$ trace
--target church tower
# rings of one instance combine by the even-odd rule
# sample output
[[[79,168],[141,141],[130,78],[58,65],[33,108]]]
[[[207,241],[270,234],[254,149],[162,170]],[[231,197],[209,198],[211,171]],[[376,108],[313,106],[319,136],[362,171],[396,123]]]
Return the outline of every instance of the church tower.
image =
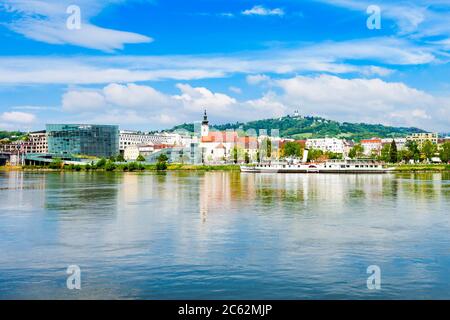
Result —
[[[204,115],[201,127],[201,136],[204,137],[209,135],[209,122],[207,116],[206,110],[205,108]]]

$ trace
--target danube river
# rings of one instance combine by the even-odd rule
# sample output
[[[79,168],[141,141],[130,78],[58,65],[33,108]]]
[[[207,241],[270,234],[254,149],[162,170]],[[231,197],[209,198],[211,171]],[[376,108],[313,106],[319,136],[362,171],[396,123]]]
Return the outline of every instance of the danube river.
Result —
[[[450,174],[329,175],[308,174],[241,174],[237,172],[99,173],[48,173],[0,172],[0,299],[28,298],[85,299],[356,299],[399,299],[450,298]],[[66,285],[68,265],[80,266],[81,290],[69,290]],[[368,290],[368,266],[379,266],[381,273],[379,279],[380,290]]]

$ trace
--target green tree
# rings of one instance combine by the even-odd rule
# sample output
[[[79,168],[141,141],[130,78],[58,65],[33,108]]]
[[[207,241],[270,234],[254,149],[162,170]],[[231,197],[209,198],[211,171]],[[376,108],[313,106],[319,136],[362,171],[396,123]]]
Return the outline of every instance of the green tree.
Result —
[[[390,155],[391,145],[389,144],[384,144],[381,150],[380,160],[382,161],[389,162],[390,160]]]
[[[426,140],[422,145],[421,150],[420,150],[424,157],[426,161],[427,160],[431,159],[436,153],[437,151],[437,146],[430,141],[428,140]]]
[[[412,158],[413,160],[413,155],[411,151],[407,149],[403,149],[398,151],[398,160],[400,161],[409,162]]]
[[[109,160],[105,163],[104,168],[107,171],[114,171],[116,168],[115,162],[113,161]]]
[[[160,154],[157,159],[158,162],[167,162],[168,160],[168,156],[165,154]]]
[[[271,158],[272,152],[272,143],[270,139],[269,138],[265,138],[262,143],[262,148],[263,154],[264,154],[266,158]]]
[[[234,146],[232,150],[232,158],[234,163],[237,164],[238,162],[238,152],[239,154],[237,146]]]
[[[342,159],[342,154],[338,153],[330,152],[326,152],[325,154],[327,158],[332,160],[335,159]]]
[[[397,146],[395,140],[392,140],[391,144],[390,145],[389,158],[389,162],[393,163],[397,163],[398,161],[398,155]]]
[[[353,159],[357,158],[362,157],[364,153],[364,149],[362,145],[360,144],[356,144],[350,151],[349,153],[349,157]]]
[[[309,149],[308,156],[308,161],[311,161],[316,160],[323,156],[324,154],[322,150],[316,149]]]
[[[141,162],[147,161],[146,160],[144,156],[140,154],[137,158],[136,161]]]
[[[246,152],[245,151],[244,160],[247,165],[250,161],[250,157],[248,152]]]
[[[140,166],[139,164],[135,162],[132,162],[128,164],[128,169],[130,172],[134,171],[139,170]]]
[[[62,169],[64,165],[63,161],[59,158],[55,158],[55,160],[54,158],[50,164],[49,163],[49,168],[54,169]]]
[[[406,144],[407,149],[410,153],[411,158],[409,159],[413,159],[415,161],[419,161],[420,159],[420,151],[417,142],[413,141],[408,141]]]
[[[163,171],[167,169],[167,163],[165,162],[157,162],[156,165],[156,169],[159,171]]]
[[[281,152],[282,156],[287,157],[300,157],[302,153],[302,149],[300,145],[300,144],[291,141],[286,143],[282,146]]]
[[[156,169],[159,171],[163,171],[167,169],[167,164],[168,158],[166,154],[160,154],[157,159]]]
[[[116,160],[118,162],[125,162],[125,159],[123,155],[122,154],[118,154],[120,155],[117,155]]]
[[[440,158],[443,162],[448,163],[450,160],[450,142],[445,142],[441,147],[439,152]]]
[[[98,162],[97,160],[96,167],[99,168],[104,168],[107,162],[108,161],[104,158],[101,158]]]

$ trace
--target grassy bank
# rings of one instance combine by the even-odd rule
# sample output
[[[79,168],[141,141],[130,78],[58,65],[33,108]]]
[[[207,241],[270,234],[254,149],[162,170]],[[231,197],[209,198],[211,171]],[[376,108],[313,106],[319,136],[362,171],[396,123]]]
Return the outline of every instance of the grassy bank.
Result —
[[[0,166],[0,171],[46,171],[50,172],[61,171],[73,171],[78,172],[82,171],[86,172],[95,171],[103,172],[107,171],[116,172],[132,172],[153,171],[157,171],[156,164],[152,164],[148,165],[136,163],[131,163],[127,164],[118,164],[113,167],[107,168],[103,167],[101,168],[97,168],[90,166],[71,165],[67,166],[67,165],[62,168],[51,168],[47,166]],[[166,171],[239,171],[239,165],[199,165],[177,164],[168,164]]]
[[[0,171],[47,171],[51,172],[58,171],[88,171],[96,171],[103,172],[107,171],[118,172],[158,171],[155,164],[147,165],[136,163],[130,163],[128,164],[118,164],[111,168],[97,168],[89,166],[88,167],[75,165],[66,166],[63,168],[50,168],[47,166],[0,166]],[[239,171],[240,169],[239,165],[201,165],[179,164],[168,164],[166,171]],[[390,165],[394,170],[396,172],[450,172],[450,164],[416,164],[414,165],[408,164],[406,165]]]
[[[445,172],[450,171],[450,165],[442,164],[418,164],[410,165],[412,164],[409,164],[405,165],[395,165],[391,166],[394,167],[396,172]]]

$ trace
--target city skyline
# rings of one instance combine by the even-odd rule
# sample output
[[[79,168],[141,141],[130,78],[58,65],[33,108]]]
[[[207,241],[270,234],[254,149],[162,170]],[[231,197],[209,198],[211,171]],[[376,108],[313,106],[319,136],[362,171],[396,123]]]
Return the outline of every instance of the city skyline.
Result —
[[[376,123],[395,126],[416,127],[429,131],[446,133],[450,131],[450,97],[448,81],[450,45],[450,30],[447,17],[450,6],[446,1],[415,1],[392,3],[385,1],[374,3],[363,1],[239,1],[228,2],[194,1],[76,1],[38,1],[26,3],[20,1],[8,0],[0,5],[0,42],[0,130],[39,130],[47,123],[83,123],[116,124],[126,130],[155,130],[168,129],[180,123],[197,121],[205,106],[215,123],[256,120],[292,114],[298,108],[302,114],[315,115],[338,121]],[[380,9],[381,29],[367,27],[372,11],[367,9],[374,4]],[[68,23],[76,12],[70,6],[75,4],[80,9],[81,27],[70,28]]]

